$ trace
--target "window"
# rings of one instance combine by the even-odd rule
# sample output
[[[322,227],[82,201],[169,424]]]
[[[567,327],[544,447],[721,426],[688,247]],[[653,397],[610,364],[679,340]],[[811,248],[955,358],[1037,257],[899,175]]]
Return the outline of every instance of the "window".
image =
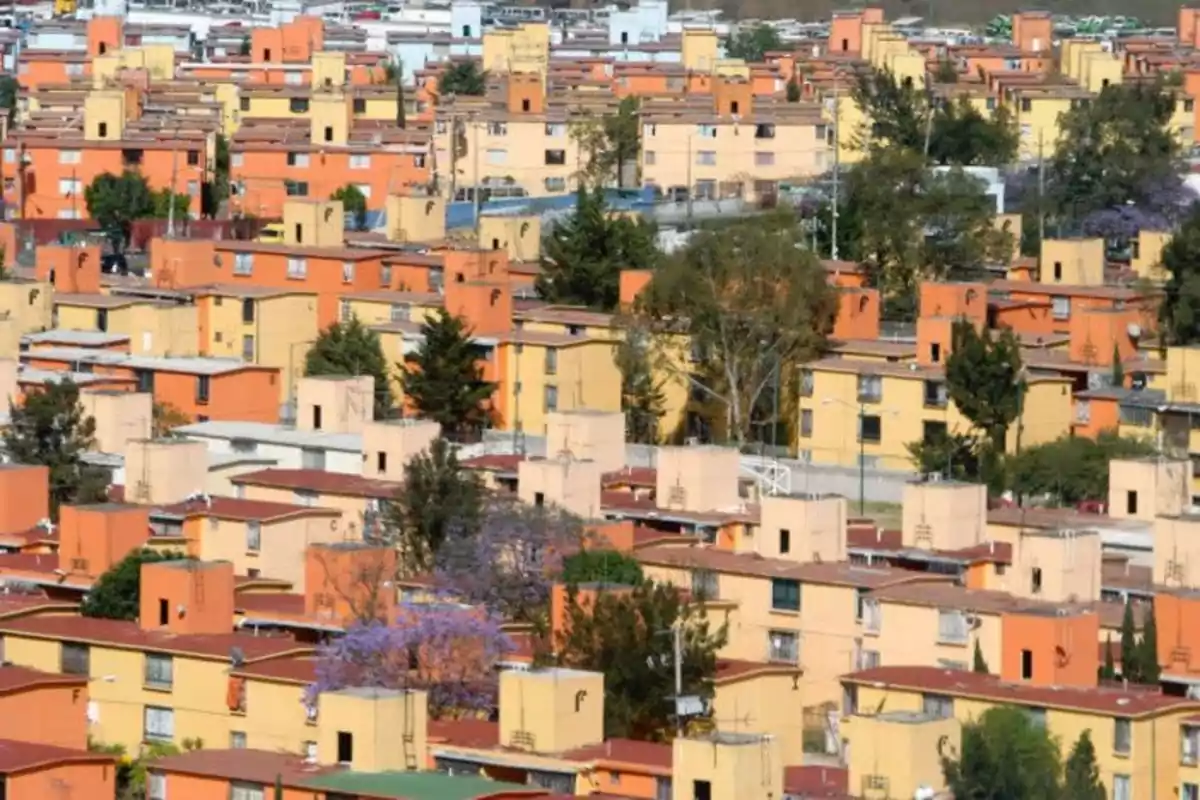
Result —
[[[199,166],[199,150],[187,150],[187,164],[190,166]]]
[[[799,643],[798,634],[790,631],[771,630],[768,634],[768,661],[796,664],[799,659]]]
[[[243,166],[244,160],[244,154],[239,152],[230,154],[230,166],[232,167],[239,168]]]
[[[931,363],[939,363],[941,360],[941,344],[936,342],[930,344],[930,355]]]
[[[173,658],[168,655],[146,653],[144,667],[144,682],[146,686],[154,688],[171,688],[173,684]]]
[[[246,734],[242,731],[230,731],[230,749],[246,749]]]
[[[144,740],[149,741],[171,741],[174,736],[174,725],[173,710],[169,708],[146,706],[144,712]]]
[[[1112,796],[1113,800],[1132,800],[1131,776],[1125,775],[1113,774],[1113,787]]]
[[[875,443],[880,443],[882,436],[882,420],[880,416],[865,415],[859,417],[858,433],[860,442]]]
[[[310,160],[309,153],[289,152],[287,155],[287,165],[293,167],[300,167],[305,168],[309,166]]]
[[[942,381],[930,381],[924,381],[924,405],[928,407],[943,408],[947,406],[948,400],[948,395],[946,383]]]
[[[1186,725],[1181,728],[1181,763],[1188,765],[1195,765],[1200,755],[1200,727]],[[1200,800],[1199,796],[1196,800]]]
[[[932,694],[923,694],[923,710],[925,714],[937,718],[948,719],[953,717],[953,699],[945,696]]]
[[[318,495],[314,492],[306,490],[295,490],[293,493],[293,503],[297,505],[308,507],[314,507],[317,503],[318,499]]]
[[[67,643],[62,643],[60,657],[60,672],[64,674],[85,676],[89,676],[90,664],[90,648],[86,645]]]
[[[137,383],[137,391],[143,393],[148,393],[152,394],[154,390],[154,374],[152,370],[146,370],[142,369],[135,371],[135,376]]]
[[[566,179],[562,177],[548,177],[544,179],[544,184],[547,192],[560,193],[566,191]]]
[[[292,197],[305,197],[308,195],[309,187],[306,181],[285,180],[284,184],[286,195]]]
[[[252,324],[255,320],[255,301],[252,299],[242,299],[241,316],[243,324]]]
[[[549,149],[544,151],[544,161],[545,165],[550,165],[557,166],[565,164],[565,150],[559,149]]]
[[[775,154],[772,152],[755,152],[755,166],[761,167],[766,166],[774,166],[775,162]]]
[[[545,128],[545,136],[550,137],[558,137],[565,136],[567,131],[567,127],[565,123],[546,123]]]
[[[199,375],[196,379],[196,384],[195,399],[198,404],[208,404],[210,396],[210,377],[206,375]]]
[[[251,99],[248,97],[241,97],[239,104],[240,110],[244,112],[246,111],[250,111],[251,107]]]
[[[1030,98],[1021,98],[1020,103],[1020,110],[1023,112],[1027,112],[1031,111],[1032,107],[1032,102]]]
[[[938,639],[939,643],[965,644],[968,639],[968,622],[965,614],[959,610],[938,610]]]
[[[700,166],[715,166],[717,162],[715,151],[697,151],[695,163]]]
[[[247,551],[256,552],[260,550],[261,546],[261,523],[258,521],[248,521],[246,525],[246,547]]]
[[[166,789],[166,777],[162,773],[149,771],[146,778],[147,800],[166,800],[167,796]]]
[[[1052,300],[1052,315],[1054,319],[1063,320],[1070,318],[1070,297],[1054,297]]]
[[[1023,649],[1021,652],[1021,676],[1023,680],[1031,680],[1033,676],[1033,654],[1031,650]]]
[[[385,264],[381,266],[380,275],[380,284],[381,288],[391,288],[392,274],[392,266]]]
[[[106,332],[107,328],[108,318],[106,309],[97,309],[96,316],[96,326],[97,330]]]
[[[787,579],[772,579],[772,610],[799,611],[801,606],[800,585],[799,581]]]
[[[1038,594],[1042,591],[1042,571],[1040,567],[1033,567],[1031,570],[1031,593]]]
[[[486,163],[490,165],[504,165],[507,161],[507,151],[503,149],[487,149],[485,155]]]
[[[1200,800],[1200,785],[1195,784],[1183,783],[1182,785],[1181,800]]]
[[[364,170],[370,169],[371,165],[371,159],[369,155],[351,155],[349,159],[349,169]]]
[[[881,402],[882,396],[882,380],[880,375],[859,375],[857,382],[857,398],[860,403],[877,403]]]
[[[780,554],[788,554],[790,551],[790,529],[780,529],[778,533],[779,550]]]
[[[350,764],[353,759],[353,737],[352,733],[344,731],[337,731],[337,762],[340,764]]]
[[[814,389],[814,376],[812,370],[805,369],[800,371],[800,396],[805,397],[812,397]]]
[[[353,114],[361,114],[366,112],[366,102],[365,98],[353,98],[352,108]]]
[[[289,102],[289,110],[293,113],[306,113],[309,109],[309,100],[306,98],[292,98]]]
[[[59,179],[58,184],[59,194],[64,197],[73,197],[78,195],[81,191],[81,180],[73,178]]]
[[[709,179],[697,180],[695,186],[695,199],[700,200],[712,200],[716,198],[717,191],[717,181]]]
[[[1136,490],[1128,490],[1126,493],[1126,513],[1129,515],[1136,515],[1138,512],[1138,494]]]
[[[304,279],[307,275],[307,260],[304,258],[299,258],[289,257],[287,264],[287,277],[291,279]]]
[[[229,800],[265,800],[265,785],[235,781],[230,783]]]
[[[302,750],[305,760],[310,763],[315,763],[317,760],[317,755],[318,751],[317,746],[317,742],[313,741],[306,741],[302,743]]]
[[[652,137],[656,135],[656,124],[652,123],[643,123],[643,137]]]
[[[558,407],[558,387],[551,385],[544,386],[544,411],[555,411]]]
[[[248,276],[252,274],[254,257],[253,253],[234,253],[233,275],[239,275]]]
[[[694,570],[691,575],[691,591],[692,595],[708,600],[719,600],[719,577],[717,573],[707,570]]]
[[[774,139],[776,134],[775,124],[764,123],[756,125],[755,130],[755,139]]]
[[[387,469],[387,454],[384,450],[377,452],[377,471],[380,475],[386,473]]]
[[[60,164],[77,164],[81,163],[81,150],[60,150],[58,153]],[[6,151],[6,161],[15,161],[15,152],[12,159],[7,158],[7,154],[14,151]]]
[[[1129,719],[1114,719],[1114,732],[1113,747],[1114,753],[1121,755],[1129,755],[1132,747],[1131,722]]]
[[[546,375],[556,375],[557,371],[557,348],[547,348],[545,351],[545,360],[544,371]]]
[[[499,121],[488,122],[487,129],[487,134],[491,136],[497,136],[502,137],[507,135],[507,122]]]
[[[1194,109],[1194,99],[1185,99],[1183,102],[1183,108],[1185,113],[1192,113]]]
[[[707,124],[698,124],[696,130],[696,136],[704,138],[716,138],[717,134],[717,129],[715,125]]]
[[[97,130],[98,138],[107,138],[108,128],[107,122],[99,122],[97,126]]]

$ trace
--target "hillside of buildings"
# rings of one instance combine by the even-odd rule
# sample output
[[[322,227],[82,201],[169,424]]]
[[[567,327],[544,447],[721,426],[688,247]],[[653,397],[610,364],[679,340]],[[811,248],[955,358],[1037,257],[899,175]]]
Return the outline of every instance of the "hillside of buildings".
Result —
[[[1069,31],[1048,11],[1020,11],[984,41],[898,19],[904,8],[839,9],[816,26],[736,27],[652,0],[606,11],[451,3],[353,12],[314,4],[161,9],[109,0],[84,8],[22,5],[0,40],[0,700],[0,800],[879,800],[886,797],[1200,798],[1200,210],[1194,166],[1200,132],[1200,9],[1176,8],[1159,29]]]

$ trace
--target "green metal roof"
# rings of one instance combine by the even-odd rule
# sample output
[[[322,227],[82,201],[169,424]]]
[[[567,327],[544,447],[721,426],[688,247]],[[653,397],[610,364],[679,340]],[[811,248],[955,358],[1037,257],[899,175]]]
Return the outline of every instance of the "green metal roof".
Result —
[[[389,772],[371,773],[348,771],[318,776],[304,782],[305,786],[336,792],[380,798],[393,798],[405,800],[471,800],[502,792],[511,792],[523,790],[535,791],[536,787],[466,776],[452,776],[435,772]]]

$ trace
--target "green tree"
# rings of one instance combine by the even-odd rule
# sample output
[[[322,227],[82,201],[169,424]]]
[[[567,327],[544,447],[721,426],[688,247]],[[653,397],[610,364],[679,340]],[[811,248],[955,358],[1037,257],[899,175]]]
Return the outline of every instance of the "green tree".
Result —
[[[1099,678],[1104,681],[1115,681],[1117,676],[1113,655],[1111,631],[1106,636],[1104,659],[1100,671]]]
[[[11,122],[15,113],[19,87],[18,83],[15,77],[11,75],[0,76],[0,107]]]
[[[452,95],[482,96],[486,91],[487,74],[481,70],[478,63],[473,60],[456,62],[443,71],[439,79],[438,88],[440,96]]]
[[[1007,106],[1000,106],[986,119],[965,95],[954,102],[948,102],[934,111],[930,131],[928,158],[934,164],[968,166],[1003,166],[1016,160],[1019,144],[1019,133],[1015,119]]]
[[[1132,683],[1141,683],[1140,663],[1132,603],[1126,600],[1122,622],[1120,643],[1121,675],[1123,679]]]
[[[1159,308],[1159,316],[1161,333],[1168,344],[1183,346],[1200,343],[1200,205],[1196,205],[1164,247],[1161,258],[1162,267],[1168,274]]]
[[[1112,431],[1103,431],[1095,439],[1065,435],[1055,440],[1025,448],[1009,460],[1010,488],[1020,496],[1044,498],[1057,505],[1072,506],[1087,500],[1105,501],[1108,497],[1109,479],[1109,464],[1113,459],[1136,458],[1152,455],[1157,451],[1153,441],[1147,438],[1123,437]]]
[[[572,214],[552,227],[543,237],[540,273],[535,284],[539,295],[550,302],[577,305],[607,311],[614,309],[618,304],[621,269],[641,269],[654,267],[659,257],[655,242],[656,230],[652,223],[619,215],[610,215],[603,189],[581,185],[577,193],[576,205]]]
[[[334,191],[330,200],[341,201],[345,212],[351,214],[354,221],[355,228],[360,231],[366,230],[368,206],[366,197],[360,188],[353,184],[348,184]]]
[[[202,188],[202,213],[210,218],[215,218],[221,213],[221,204],[228,199],[230,192],[230,173],[231,161],[229,143],[228,139],[222,134],[218,133],[215,138],[215,146],[213,172],[213,180],[204,184]]]
[[[689,240],[688,245],[659,268],[635,305],[635,319],[647,332],[651,364],[663,374],[672,376],[714,405],[716,415],[709,422],[739,446],[749,440],[753,429],[772,420],[754,419],[754,410],[763,408],[762,399],[772,393],[777,371],[813,359],[822,349],[836,313],[837,299],[816,256],[804,245],[793,215],[783,211],[735,223],[716,230],[701,230]],[[680,352],[682,339],[690,343],[691,354]]]
[[[659,424],[665,412],[665,397],[662,387],[662,380],[656,376],[650,362],[646,332],[633,324],[626,328],[626,338],[616,347],[615,362],[622,375],[622,409],[625,415],[626,441],[641,444],[657,444],[659,440]]]
[[[1112,386],[1119,388],[1124,387],[1125,377],[1124,369],[1120,353],[1119,348],[1114,342],[1112,361],[1112,370],[1110,378]]]
[[[561,582],[576,586],[592,583],[599,583],[634,586],[642,583],[644,577],[640,563],[635,558],[611,549],[584,549],[563,559]]]
[[[106,172],[99,175],[84,189],[84,198],[88,214],[104,229],[112,240],[115,248],[121,250],[127,245],[133,220],[155,216],[155,212],[163,209],[159,206],[166,200],[150,190],[145,178],[140,174],[130,171],[117,175]]]
[[[973,661],[973,670],[975,673],[988,674],[990,671],[982,652],[980,641],[976,639],[974,648]]]
[[[935,84],[953,84],[958,82],[959,78],[958,70],[954,63],[946,58],[938,61],[936,69],[932,77]]]
[[[398,546],[406,575],[415,575],[429,572],[433,567],[434,558],[449,534],[456,530],[474,530],[478,527],[483,509],[484,486],[476,475],[461,468],[454,448],[444,439],[438,437],[427,451],[420,453],[405,465],[403,486],[386,508],[386,530]]]
[[[860,74],[850,93],[856,105],[865,111],[866,119],[862,128],[854,134],[856,149],[867,151],[880,149],[885,150],[906,151],[917,154],[923,154],[927,121],[927,104],[923,93],[910,82],[898,81],[890,70],[871,70]]]
[[[193,420],[173,404],[165,401],[154,403],[152,407],[152,437],[157,438],[172,438],[176,436],[174,429],[191,423]]]
[[[166,219],[171,216],[172,199],[174,207],[174,218],[178,223],[187,219],[190,208],[190,199],[187,194],[179,193],[174,194],[168,189],[151,192],[153,206],[147,216],[151,218]]]
[[[793,72],[786,85],[786,101],[789,103],[796,103],[800,101],[802,96],[802,92],[797,73]]]
[[[1141,682],[1148,684],[1158,684],[1161,676],[1161,668],[1158,656],[1157,627],[1154,612],[1154,603],[1148,603],[1142,621],[1142,636],[1138,646],[1138,659]]]
[[[970,434],[936,432],[928,438],[908,443],[906,447],[913,464],[919,473],[925,475],[941,475],[944,479],[972,482],[978,481],[983,471],[980,463],[981,451],[977,437]]]
[[[380,419],[388,417],[393,405],[393,400],[387,360],[384,356],[379,336],[376,332],[364,326],[355,315],[350,319],[332,324],[321,332],[306,354],[304,375],[309,376],[351,376],[370,375],[374,380],[374,418]]]
[[[43,389],[29,393],[22,404],[13,406],[9,425],[3,432],[2,443],[9,460],[14,463],[46,466],[49,471],[49,496],[51,517],[56,520],[62,504],[84,504],[102,502],[106,496],[108,477],[104,470],[83,462],[83,455],[95,446],[95,420],[86,414],[79,400],[79,387],[69,379],[55,382],[47,382]]]
[[[83,617],[123,620],[137,620],[140,610],[140,573],[142,564],[187,559],[186,555],[180,552],[141,549],[131,552],[98,578],[81,605],[80,612]]]
[[[757,23],[751,27],[741,26],[727,38],[725,43],[726,53],[729,58],[741,59],[749,63],[760,63],[765,61],[765,53],[787,49],[775,26],[765,23]]]
[[[244,56],[250,56],[252,48],[251,37],[247,35],[242,38],[239,49],[239,55]]]
[[[1059,795],[1064,800],[1106,800],[1107,794],[1104,784],[1101,782],[1094,744],[1092,743],[1089,730],[1084,730],[1073,746],[1065,766],[1063,792]]]
[[[987,798],[991,800],[1059,800],[1061,767],[1058,745],[1042,726],[1034,724],[1024,709],[1008,706],[998,706],[985,711],[979,718],[963,725],[960,751],[956,757],[943,758],[943,771],[949,791],[955,798]]]
[[[680,627],[682,694],[712,699],[717,652],[727,640],[725,627],[713,630],[702,606],[685,601],[674,587],[645,581],[626,594],[601,592],[591,604],[579,605],[573,592],[569,594],[565,628],[556,641],[557,661],[561,666],[601,672],[605,677],[605,737],[665,740],[674,723],[671,704],[663,700],[675,695],[671,637],[662,633]]]
[[[496,385],[483,379],[480,361],[481,354],[463,320],[443,309],[423,323],[421,330],[421,344],[408,363],[402,364],[404,394],[423,417],[436,421],[441,425],[443,435],[452,438],[472,438],[488,425],[491,415],[489,403]]]
[[[621,100],[615,113],[607,114],[598,118],[590,117],[574,125],[571,132],[581,150],[586,154],[586,165],[582,173],[594,186],[605,186],[614,181],[619,188],[623,188],[630,177],[628,167],[637,165],[640,146],[641,125],[638,98],[629,95]]]
[[[945,370],[948,394],[952,402],[986,439],[992,453],[1004,453],[1008,427],[1018,418],[1025,389],[1019,343],[1010,330],[995,336],[979,332],[971,321],[962,319],[955,322],[952,329],[952,346]]]
[[[1130,82],[1105,87],[1088,103],[1080,103],[1061,115],[1059,141],[1043,143],[1053,154],[1046,165],[1046,197],[1055,217],[1072,225],[1093,212],[1130,206],[1143,208],[1160,204],[1163,187],[1178,186],[1180,174],[1186,171],[1182,162],[1180,142],[1168,124],[1174,112],[1176,96],[1158,83]]]

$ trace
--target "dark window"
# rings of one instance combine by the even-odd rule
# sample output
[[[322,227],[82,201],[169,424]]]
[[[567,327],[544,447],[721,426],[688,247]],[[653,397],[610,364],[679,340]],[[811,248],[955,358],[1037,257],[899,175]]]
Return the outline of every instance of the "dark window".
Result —
[[[140,165],[143,161],[145,152],[141,149],[123,149],[122,156],[123,163],[127,166],[131,166]]]
[[[106,138],[107,136],[108,127],[106,122],[99,122],[98,125],[98,138]]]
[[[366,102],[365,98],[355,98],[353,101],[353,112],[357,114],[365,113],[366,109]]]
[[[1031,650],[1023,649],[1021,652],[1021,679],[1028,680],[1032,679],[1033,673],[1033,654]]]
[[[60,672],[64,674],[87,676],[90,674],[90,647],[85,645],[70,643],[62,643],[60,657]]]
[[[527,98],[522,100],[522,111],[527,112],[531,111],[531,101]]]
[[[778,610],[799,611],[801,606],[800,585],[799,581],[787,579],[772,579],[772,608]]]
[[[284,182],[287,196],[302,197],[308,196],[308,183],[304,181],[298,181],[288,180]]]
[[[1062,263],[1057,261],[1053,265],[1053,274],[1054,280],[1059,281],[1062,279]]]
[[[880,442],[882,437],[882,426],[881,417],[864,415],[860,417],[860,423],[859,428],[860,440],[864,442]]]
[[[105,55],[107,51],[107,43],[101,41],[98,45],[98,55]]]
[[[240,111],[250,111],[251,102],[249,97],[241,97],[240,100]]]
[[[164,598],[160,598],[158,604],[159,626],[165,626],[169,624],[169,601]]]
[[[334,138],[332,126],[324,126],[324,142],[332,142]]]
[[[187,164],[190,166],[199,166],[199,150],[187,150]]]
[[[565,165],[565,151],[560,149],[554,149],[552,150],[546,150],[544,156],[544,161],[546,165]]]
[[[153,393],[154,389],[154,373],[150,370],[137,370],[135,374],[137,382],[137,391],[144,393]]]
[[[534,497],[534,505],[537,507],[543,507],[545,502],[544,493],[540,492],[535,492]]]
[[[252,299],[244,299],[242,302],[242,319],[243,323],[253,323],[255,320],[255,301]]]
[[[712,800],[711,782],[702,780],[693,780],[693,800]]]
[[[210,377],[206,375],[199,375],[196,380],[196,402],[199,404],[206,404],[209,402],[210,390]]]
[[[941,358],[941,344],[936,342],[930,344],[930,357],[932,363],[939,363]]]
[[[790,529],[780,529],[779,534],[779,552],[782,554],[786,554],[790,552]]]
[[[621,44],[628,44],[629,38],[628,32],[623,31],[620,35]]]
[[[463,25],[462,28],[462,34],[461,34],[463,38],[470,38],[472,34],[471,33],[472,30],[470,25]]]
[[[350,764],[353,760],[353,734],[345,731],[339,731],[337,734],[337,762],[343,764]]]
[[[314,405],[312,408],[312,425],[313,429],[318,431],[322,429],[322,409],[320,405]]]
[[[289,110],[293,113],[306,113],[309,109],[309,100],[306,98],[292,98],[289,103]]]
[[[272,55],[272,50],[269,48],[264,48],[263,53],[263,61],[270,62]]]
[[[1042,571],[1040,567],[1034,567],[1031,571],[1031,592],[1035,594],[1040,593],[1042,588]]]
[[[1133,515],[1138,513],[1138,496],[1137,492],[1133,490],[1126,491],[1126,500],[1127,514]]]
[[[730,106],[730,113],[735,115],[739,113],[739,101],[731,101]]]
[[[377,473],[385,473],[387,468],[387,456],[386,452],[381,451],[377,453]]]
[[[96,316],[96,329],[103,332],[107,330],[107,323],[108,321],[106,309],[97,309]]]
[[[945,438],[947,431],[947,424],[942,421],[923,421],[923,442],[928,443],[936,440]]]
[[[849,44],[847,38],[843,38],[841,41],[841,49],[844,53],[849,50]]]

